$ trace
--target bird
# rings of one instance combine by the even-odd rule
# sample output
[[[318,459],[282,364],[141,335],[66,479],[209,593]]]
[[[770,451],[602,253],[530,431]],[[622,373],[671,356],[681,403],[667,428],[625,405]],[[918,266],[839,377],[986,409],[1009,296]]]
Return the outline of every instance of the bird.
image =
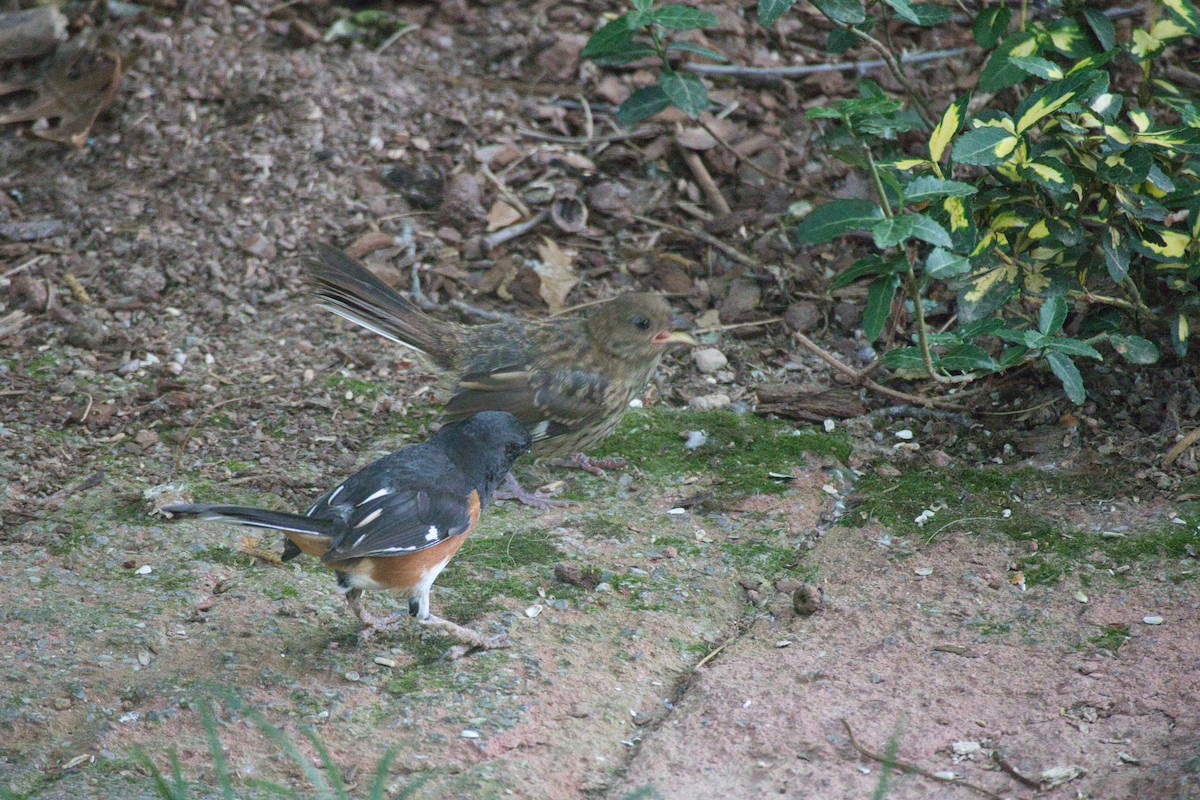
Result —
[[[621,459],[591,459],[583,453],[613,433],[633,399],[643,391],[668,346],[698,344],[692,336],[675,328],[672,310],[660,294],[634,292],[621,294],[580,314],[541,320],[516,320],[468,326],[432,317],[407,300],[358,262],[333,246],[316,241],[314,255],[305,259],[303,277],[319,299],[319,306],[413,351],[446,376],[452,395],[443,408],[442,420],[454,421],[484,410],[501,410],[512,414],[526,426],[532,436],[534,456],[558,458],[554,462],[601,474],[602,468],[623,466]],[[554,504],[541,495],[525,492],[510,474],[506,495],[538,507]]]
[[[338,586],[350,608],[362,623],[363,640],[377,632],[395,630],[405,623],[405,613],[388,618],[376,616],[362,606],[363,590],[394,590],[407,600],[407,614],[423,625],[440,630],[469,647],[490,648],[507,647],[510,643],[505,633],[489,637],[430,613],[430,593],[433,583],[475,526],[498,485],[517,459],[530,449],[531,437],[523,425],[510,414],[490,410],[444,426],[427,441],[408,446],[375,461],[322,495],[304,515],[247,507],[210,504],[182,504],[166,506],[163,510],[174,516],[212,520],[281,531],[287,538],[282,560],[291,560],[302,553],[320,558],[322,563],[335,571]]]

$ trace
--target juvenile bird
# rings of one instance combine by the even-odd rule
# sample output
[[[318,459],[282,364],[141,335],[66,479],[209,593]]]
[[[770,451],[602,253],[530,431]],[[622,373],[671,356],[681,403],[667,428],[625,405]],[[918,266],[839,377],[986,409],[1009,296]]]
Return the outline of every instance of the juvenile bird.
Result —
[[[629,292],[592,308],[585,314],[540,321],[515,321],[469,326],[436,319],[426,314],[353,259],[329,245],[316,244],[317,257],[306,260],[304,277],[328,310],[423,355],[436,368],[445,373],[454,393],[444,408],[443,420],[454,421],[484,410],[502,410],[513,414],[531,432],[536,456],[570,456],[566,463],[598,474],[600,467],[620,464],[587,458],[583,453],[613,432],[632,400],[643,391],[668,345],[697,343],[689,334],[672,330],[672,311],[661,295]],[[524,492],[510,475],[511,496],[533,505],[545,505],[544,498]]]
[[[517,458],[531,448],[530,436],[518,419],[504,412],[484,412],[445,426],[426,442],[409,446],[377,460],[321,496],[305,515],[226,505],[172,505],[163,509],[172,514],[278,530],[288,538],[283,557],[285,561],[303,553],[317,557],[336,572],[338,585],[354,614],[362,621],[364,639],[376,631],[394,630],[402,624],[404,615],[384,619],[368,612],[360,603],[363,589],[398,591],[408,602],[408,613],[421,624],[434,627],[473,647],[492,648],[509,646],[506,635],[486,636],[431,614],[429,597],[432,584],[478,522],[481,511]]]

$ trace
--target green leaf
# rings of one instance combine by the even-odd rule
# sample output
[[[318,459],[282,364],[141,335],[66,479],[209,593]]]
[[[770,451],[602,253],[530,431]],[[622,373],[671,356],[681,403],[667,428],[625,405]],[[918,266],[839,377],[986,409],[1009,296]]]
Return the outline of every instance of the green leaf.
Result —
[[[670,101],[694,119],[698,117],[700,113],[708,108],[709,102],[707,90],[700,78],[690,73],[683,73],[672,70],[664,70],[660,77],[662,89]]]
[[[1070,400],[1077,405],[1082,405],[1086,399],[1086,394],[1080,372],[1071,359],[1065,354],[1058,352],[1051,352],[1046,355],[1046,359],[1055,375],[1059,378],[1062,383],[1065,393]]]
[[[1058,159],[1047,156],[1040,156],[1037,161],[1031,161],[1019,166],[1018,171],[1021,176],[1038,184],[1051,191],[1062,194],[1071,191],[1074,185],[1074,176],[1065,164]]]
[[[994,126],[984,126],[964,133],[955,143],[952,155],[955,160],[962,163],[984,166],[993,166],[1005,162],[1015,147],[1017,137],[1000,127]]]
[[[958,304],[960,319],[963,324],[969,324],[989,316],[1007,303],[1018,289],[1019,269],[1012,265],[1001,262],[993,255],[984,253],[976,256],[973,260],[971,273],[959,279]]]
[[[1065,297],[1059,296],[1049,297],[1044,300],[1039,310],[1038,325],[1039,331],[1044,335],[1051,335],[1057,333],[1061,328],[1067,316],[1067,303]]]
[[[1121,152],[1099,157],[1096,164],[1096,177],[1102,180],[1125,186],[1132,186],[1145,180],[1153,163],[1153,159],[1145,148],[1134,146]]]
[[[1044,337],[1040,344],[1044,349],[1060,352],[1071,356],[1088,357],[1103,360],[1102,355],[1092,345],[1077,339],[1066,337]]]
[[[635,10],[643,12],[648,11],[653,4],[653,0],[632,0],[632,4]]]
[[[1200,15],[1195,7],[1187,0],[1163,0],[1163,4],[1175,19],[1194,36],[1200,36]]]
[[[1004,350],[997,362],[997,371],[1003,371],[1018,365],[1024,362],[1029,351],[1026,347],[1018,345]]]
[[[1085,6],[1083,13],[1088,24],[1103,50],[1112,50],[1116,46],[1115,29],[1113,23],[1101,10]]]
[[[1159,360],[1160,352],[1157,346],[1151,341],[1137,335],[1110,335],[1109,340],[1118,354],[1131,363],[1138,364],[1153,364]]]
[[[871,231],[876,247],[885,248],[899,244],[909,238],[912,233],[914,224],[913,215],[909,214],[905,214],[880,220],[872,226]]]
[[[595,55],[591,57],[593,62],[601,66],[621,66],[645,58],[657,56],[657,52],[651,45],[631,39],[622,47],[617,47],[600,54]]]
[[[668,44],[666,48],[669,51],[674,51],[689,52],[719,62],[727,62],[728,58],[721,53],[706,47],[689,42],[683,41],[676,41]]]
[[[622,16],[611,21],[592,34],[581,53],[581,57],[588,58],[623,49],[631,41],[634,31],[630,29],[628,17]]]
[[[622,104],[616,114],[617,121],[624,126],[631,126],[642,120],[652,116],[670,105],[671,101],[667,96],[660,84],[654,84],[635,91]]]
[[[940,24],[947,21],[952,17],[952,13],[950,9],[933,3],[915,3],[911,5],[911,9],[916,15],[919,21],[917,24],[924,26],[931,26]]]
[[[949,349],[940,356],[940,364],[944,369],[962,372],[978,370],[994,371],[998,368],[996,362],[987,351],[980,347],[972,344],[964,344]]]
[[[910,213],[905,215],[912,219],[911,235],[920,240],[939,247],[952,247],[952,242],[950,235],[942,225],[923,213]]]
[[[717,17],[711,12],[683,5],[668,5],[649,13],[650,20],[666,28],[676,30],[691,30],[716,25]]]
[[[896,12],[897,16],[904,20],[914,24],[920,25],[920,19],[916,12],[913,10],[912,5],[908,0],[885,0],[883,1]]]
[[[952,253],[945,249],[936,246],[928,255],[925,262],[925,271],[932,278],[942,280],[966,273],[971,269],[971,262],[967,257]]]
[[[1106,266],[1111,279],[1116,283],[1123,281],[1128,274],[1131,251],[1127,230],[1117,226],[1110,225],[1104,227],[1100,233],[1100,243]]]
[[[1038,56],[1021,57],[1012,55],[1009,60],[1011,64],[1035,76],[1050,80],[1061,80],[1065,74],[1063,70],[1053,62],[1045,58]]]
[[[972,94],[968,92],[957,99],[948,107],[931,135],[929,142],[930,161],[940,162],[946,147],[953,138],[961,129],[966,119],[967,110]]]
[[[1005,38],[990,55],[981,71],[976,89],[980,92],[993,93],[1028,79],[1028,73],[1010,63],[1010,56],[1028,57],[1039,54],[1039,47],[1034,34],[1027,32],[1016,32]]]
[[[968,196],[976,194],[977,190],[974,186],[960,181],[946,180],[929,176],[922,176],[915,179],[903,187],[906,203],[917,203],[943,196]]]
[[[796,0],[759,0],[757,11],[757,15],[759,24],[764,27],[770,27],[790,9]]]
[[[1068,57],[1075,59],[1081,59],[1094,54],[1096,49],[1075,19],[1068,17],[1061,17],[1047,26],[1046,30],[1052,47]]]
[[[795,231],[795,235],[799,241],[809,244],[820,244],[830,241],[839,236],[851,231],[868,229],[884,216],[883,211],[875,204],[867,200],[843,199],[829,202],[817,208],[800,222]]]
[[[857,45],[860,40],[851,32],[844,28],[835,28],[830,31],[826,41],[825,51],[831,54],[843,54],[852,47]]]
[[[922,375],[926,375],[924,360],[919,349],[915,347],[901,347],[888,351],[879,359],[882,365],[898,371],[903,371]]]
[[[985,8],[976,16],[972,28],[972,33],[979,46],[985,49],[990,49],[1002,38],[1007,31],[1011,18],[1011,11],[1005,4]]]
[[[879,277],[869,285],[867,300],[863,316],[863,331],[868,341],[874,341],[881,333],[891,312],[891,306],[899,281],[895,276],[890,275]]]
[[[889,274],[893,272],[889,263],[874,254],[856,262],[850,267],[844,270],[836,276],[831,283],[831,288],[836,289],[848,285],[858,279],[868,275]]]
[[[1089,85],[1095,75],[1094,71],[1085,71],[1073,73],[1064,79],[1041,87],[1030,95],[1019,105],[1015,114],[1015,129],[1018,134],[1028,129],[1046,116],[1061,108],[1079,97],[1083,89]]]
[[[866,20],[865,8],[860,0],[813,0],[813,5],[823,14],[836,24],[849,25],[860,24]]]

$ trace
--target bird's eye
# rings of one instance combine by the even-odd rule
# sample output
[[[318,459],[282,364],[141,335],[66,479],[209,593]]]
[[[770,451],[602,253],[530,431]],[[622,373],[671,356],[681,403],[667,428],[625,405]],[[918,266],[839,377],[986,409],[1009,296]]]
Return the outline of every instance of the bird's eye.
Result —
[[[651,327],[651,323],[649,319],[642,317],[634,317],[632,323],[638,330],[647,331]]]

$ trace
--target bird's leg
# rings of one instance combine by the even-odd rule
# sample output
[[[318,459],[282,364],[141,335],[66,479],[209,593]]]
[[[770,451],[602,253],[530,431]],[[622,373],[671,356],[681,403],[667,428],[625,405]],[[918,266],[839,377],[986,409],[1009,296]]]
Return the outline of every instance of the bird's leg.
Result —
[[[506,489],[496,491],[493,496],[496,500],[514,500],[528,506],[536,508],[548,508],[574,505],[572,501],[554,499],[546,495],[535,492],[531,492],[523,488],[511,472],[505,478]]]
[[[397,630],[403,622],[403,615],[384,617],[377,616],[366,610],[361,601],[362,589],[351,589],[344,594],[350,609],[363,624],[363,628],[360,632],[360,638],[365,641],[373,636],[376,632]]]
[[[628,466],[627,460],[622,458],[590,457],[580,452],[575,452],[567,459],[553,459],[548,462],[555,466],[577,468],[602,477],[604,469],[621,469]]]
[[[472,648],[493,649],[510,647],[512,643],[506,633],[489,636],[431,614],[423,619],[417,620],[422,624],[438,630],[457,639],[462,643]]]

